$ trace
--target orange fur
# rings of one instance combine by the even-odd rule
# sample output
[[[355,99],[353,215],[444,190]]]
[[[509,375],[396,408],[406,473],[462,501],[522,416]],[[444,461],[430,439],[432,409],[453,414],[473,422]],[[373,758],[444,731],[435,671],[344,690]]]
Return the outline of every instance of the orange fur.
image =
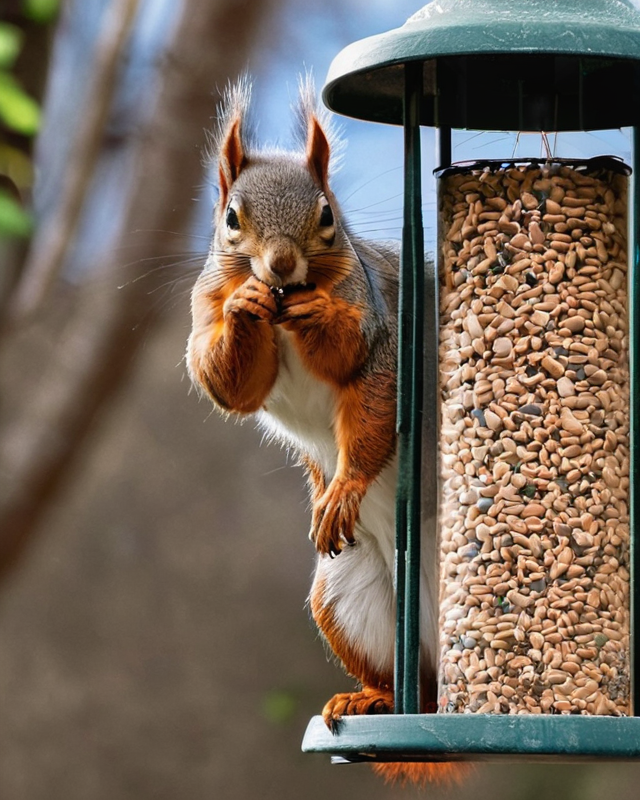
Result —
[[[338,462],[335,475],[323,495],[313,504],[312,535],[319,552],[335,555],[341,551],[344,542],[351,543],[355,541],[354,529],[358,519],[360,504],[369,486],[380,473],[393,453],[395,443],[395,374],[379,372],[358,378],[339,390],[335,426],[338,449]]]
[[[331,294],[329,289],[300,287],[284,296],[279,321],[285,329],[294,331],[296,335],[296,344],[303,361],[310,371],[320,379],[339,387],[351,380],[356,372],[365,362],[368,352],[361,330],[362,314],[358,308]]]
[[[451,786],[461,783],[470,773],[473,769],[473,765],[457,762],[391,762],[372,764],[373,771],[388,783],[398,783],[403,787],[408,784],[412,784],[424,789],[429,784]]]
[[[277,343],[271,322],[277,312],[275,301],[268,287],[252,277],[235,287],[228,285],[223,289],[207,293],[194,293],[193,314],[193,334],[191,340],[189,358],[195,377],[213,399],[226,410],[242,413],[252,413],[262,406],[277,377],[278,367]]]
[[[339,393],[336,434],[339,451],[338,472],[350,479],[363,481],[366,488],[380,473],[395,449],[396,401],[396,379],[394,373],[378,371],[361,377],[351,383]]]
[[[304,456],[301,461],[307,471],[308,486],[310,491],[311,501],[312,507],[322,495],[326,489],[326,483],[324,475],[319,465],[313,461],[310,457]]]

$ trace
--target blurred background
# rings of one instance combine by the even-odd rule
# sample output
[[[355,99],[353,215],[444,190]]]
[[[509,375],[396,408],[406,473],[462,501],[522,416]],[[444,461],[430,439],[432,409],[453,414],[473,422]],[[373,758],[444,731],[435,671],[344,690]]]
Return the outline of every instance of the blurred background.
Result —
[[[0,745],[0,799],[11,800],[146,800],[378,798],[418,797],[417,791],[386,787],[364,765],[334,767],[323,757],[300,754],[305,725],[331,695],[352,686],[324,652],[305,606],[313,565],[303,476],[276,447],[263,446],[252,424],[224,421],[191,391],[182,356],[189,330],[189,292],[207,249],[214,189],[202,165],[205,131],[211,126],[220,89],[246,68],[255,78],[255,108],[261,140],[288,145],[289,113],[300,71],[312,69],[320,87],[332,57],[349,42],[399,25],[420,6],[415,0],[206,0],[0,0]],[[395,129],[344,120],[347,151],[334,187],[355,230],[367,237],[398,237],[401,212],[401,134]],[[480,765],[461,788],[427,790],[433,798],[575,798],[636,798],[640,765]],[[513,154],[524,139],[459,133],[454,154],[467,158]],[[567,138],[563,154],[613,152],[628,158],[629,136],[624,130],[601,137]],[[424,131],[426,242],[434,240],[433,134]],[[539,136],[528,155],[540,155]]]

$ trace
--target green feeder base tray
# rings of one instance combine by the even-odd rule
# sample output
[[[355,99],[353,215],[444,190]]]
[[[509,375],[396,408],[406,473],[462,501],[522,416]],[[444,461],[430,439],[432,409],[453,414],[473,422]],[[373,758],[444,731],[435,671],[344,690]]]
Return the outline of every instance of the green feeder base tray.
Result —
[[[625,760],[640,760],[640,717],[618,717],[563,715],[531,715],[439,714],[419,715],[401,715],[346,717],[340,723],[336,734],[331,733],[320,716],[312,717],[302,743],[302,751],[330,754],[336,762],[384,761],[498,761],[502,760],[577,761],[582,759]]]

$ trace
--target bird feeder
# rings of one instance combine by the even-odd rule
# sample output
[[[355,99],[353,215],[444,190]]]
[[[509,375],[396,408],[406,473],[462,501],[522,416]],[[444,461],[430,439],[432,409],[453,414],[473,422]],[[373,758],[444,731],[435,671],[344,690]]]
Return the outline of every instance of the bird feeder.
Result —
[[[399,432],[400,473],[397,509],[397,620],[394,715],[347,717],[334,733],[316,716],[307,730],[302,749],[349,761],[427,761],[500,758],[639,758],[640,750],[638,575],[638,494],[631,477],[638,472],[640,402],[639,233],[640,183],[640,14],[628,0],[433,0],[398,29],[351,44],[332,63],[323,97],[332,110],[356,118],[405,126],[405,200],[400,283]],[[607,130],[633,126],[633,165],[607,155],[584,161],[543,158],[451,164],[451,129],[551,132]],[[440,556],[440,639],[437,713],[418,714],[418,593],[421,538],[437,539]],[[421,200],[420,126],[435,126],[439,145],[437,265],[425,265]],[[438,455],[422,470],[421,452]]]

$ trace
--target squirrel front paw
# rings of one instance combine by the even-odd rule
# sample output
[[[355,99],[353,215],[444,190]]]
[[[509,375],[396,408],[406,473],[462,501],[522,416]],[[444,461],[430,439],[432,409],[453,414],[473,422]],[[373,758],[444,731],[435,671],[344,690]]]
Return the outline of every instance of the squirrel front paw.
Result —
[[[350,545],[355,544],[355,526],[359,516],[360,505],[364,492],[359,485],[352,481],[344,479],[334,479],[325,492],[314,505],[310,537],[314,542],[318,552],[333,557],[337,556],[346,544]]]
[[[246,317],[252,320],[274,321],[279,311],[277,299],[269,286],[252,275],[228,298],[224,305],[223,314],[227,315],[232,314]]]
[[[312,284],[285,287],[280,299],[280,312],[277,321],[286,328],[291,328],[301,323],[308,324],[317,324],[327,313],[329,302],[326,293],[318,289]]]

